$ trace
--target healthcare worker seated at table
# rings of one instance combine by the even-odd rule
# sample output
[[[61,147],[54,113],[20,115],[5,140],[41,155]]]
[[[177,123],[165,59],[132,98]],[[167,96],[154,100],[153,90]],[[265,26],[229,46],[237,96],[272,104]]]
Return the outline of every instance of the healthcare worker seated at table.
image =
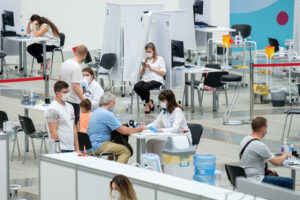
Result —
[[[142,77],[140,81],[134,85],[134,89],[136,93],[140,96],[143,101],[145,101],[145,114],[150,114],[150,111],[154,111],[154,107],[153,102],[150,98],[150,90],[152,90],[161,86],[164,82],[164,77],[166,74],[166,69],[165,62],[163,58],[157,55],[156,46],[152,43],[148,43],[145,47],[146,54],[146,58],[144,59],[142,63],[142,67],[140,73],[140,77]]]
[[[103,88],[101,86],[98,82],[94,80],[95,75],[93,69],[89,67],[87,67],[82,70],[82,71],[84,83],[87,84],[85,88],[83,89],[84,93],[84,97],[90,100],[92,104],[92,111],[99,107],[99,101],[104,92]]]
[[[145,127],[155,132],[161,132],[176,133],[186,135],[191,145],[192,143],[192,139],[190,131],[188,127],[182,107],[178,105],[174,94],[171,90],[165,90],[160,93],[159,98],[161,102],[162,111],[161,111],[156,120],[152,123]],[[147,142],[147,153],[154,153],[160,156],[161,163],[163,168],[162,150],[164,147],[167,139],[152,139]]]
[[[46,18],[38,15],[32,15],[29,22],[27,26],[26,34],[28,34],[32,33],[33,37],[44,37],[50,39],[46,41],[46,52],[50,52],[54,50],[56,48],[60,46],[60,40],[59,33],[58,29],[53,22]],[[43,73],[43,47],[41,43],[34,43],[30,45],[27,48],[28,53],[32,55],[33,57],[37,59],[37,62],[41,65],[40,68],[39,73]],[[48,69],[50,59],[47,59],[46,65]]]

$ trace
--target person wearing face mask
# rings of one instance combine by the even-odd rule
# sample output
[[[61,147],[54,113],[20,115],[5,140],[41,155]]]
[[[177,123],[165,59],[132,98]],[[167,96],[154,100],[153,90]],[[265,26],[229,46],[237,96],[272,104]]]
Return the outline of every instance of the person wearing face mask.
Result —
[[[73,106],[75,115],[75,124],[77,125],[78,122],[80,117],[80,102],[85,99],[83,93],[81,85],[83,80],[81,68],[80,63],[81,63],[85,60],[88,50],[86,46],[84,45],[79,45],[76,50],[74,57],[65,61],[66,62],[62,63],[61,68],[59,79],[60,80],[64,81],[70,85],[70,97],[68,102]]]
[[[116,97],[112,94],[106,91],[101,97],[99,103],[99,107],[95,110],[93,112],[88,124],[87,134],[89,135],[94,153],[96,154],[100,154],[103,152],[111,152],[115,154],[117,158],[117,162],[124,163],[126,164],[131,155],[131,151],[124,145],[115,143],[111,141],[112,133],[114,131],[116,131],[123,135],[128,135],[137,133],[142,132],[143,126],[135,128],[130,128],[123,126],[113,113],[113,109],[115,105],[115,101]]]
[[[113,200],[137,200],[136,192],[135,191],[132,184],[128,178],[126,176],[122,175],[118,175],[114,177],[110,183],[110,199]]]
[[[153,43],[149,43],[145,46],[146,56],[146,57],[142,63],[142,65],[140,73],[141,81],[140,81],[134,85],[134,89],[136,93],[140,96],[143,101],[145,101],[145,114],[150,114],[150,111],[154,111],[154,107],[153,102],[150,98],[150,90],[160,87],[164,82],[164,77],[166,74],[166,69],[165,62],[163,58],[157,55],[156,47]]]
[[[82,70],[83,78],[83,80],[87,86],[86,90],[84,93],[84,97],[90,100],[92,104],[92,111],[99,107],[99,101],[104,92],[104,91],[101,86],[98,82],[94,80],[94,72],[92,68],[88,67],[87,67]]]
[[[191,145],[192,141],[191,133],[188,127],[182,107],[177,103],[174,93],[170,90],[163,90],[159,95],[159,99],[161,103],[162,110],[154,122],[148,125],[146,128],[156,132],[165,132],[182,134],[186,136]],[[164,169],[164,164],[162,156],[162,150],[164,147],[167,139],[152,139],[147,142],[147,153],[154,153],[160,156],[161,163],[162,165],[162,169]]]
[[[79,152],[77,130],[74,121],[75,117],[74,112],[73,106],[66,102],[70,99],[70,92],[69,87],[67,83],[63,81],[57,81],[54,85],[55,96],[56,96],[55,100],[49,105],[45,114],[46,123],[50,138],[60,142],[60,151],[63,153],[76,151]]]

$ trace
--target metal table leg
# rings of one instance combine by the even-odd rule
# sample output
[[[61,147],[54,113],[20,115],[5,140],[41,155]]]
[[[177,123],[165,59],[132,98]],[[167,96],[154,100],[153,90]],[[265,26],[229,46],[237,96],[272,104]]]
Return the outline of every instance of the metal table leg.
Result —
[[[188,86],[187,87],[186,83],[184,87],[185,87],[185,106],[188,106]],[[185,73],[185,83],[187,82],[188,82],[188,73]]]
[[[26,46],[26,42],[23,42],[22,46],[23,46],[22,50],[23,49],[22,53],[23,61],[22,67],[24,71],[23,71],[25,76],[27,76],[27,61]]]
[[[211,57],[213,54],[213,47],[212,49],[213,45],[212,42],[208,44],[209,46],[208,50],[209,48],[209,52],[207,52],[208,58],[212,58]],[[209,32],[208,34],[207,32],[207,41],[212,38],[213,34]]]
[[[215,91],[213,91],[213,111],[217,111],[217,92]]]
[[[243,69],[243,76],[242,83],[242,87],[247,87],[246,78],[246,69]],[[246,50],[244,46],[243,49],[243,66],[246,66]]]
[[[293,181],[293,190],[295,190],[296,174],[296,170],[295,169],[291,169],[291,177]]]
[[[136,155],[136,162],[140,164],[141,164],[141,155],[145,153],[146,153],[146,139],[144,138],[137,138]]]
[[[22,59],[23,61],[22,57],[23,59],[22,52],[22,48],[23,50],[22,45],[24,43],[20,42],[19,43],[19,71],[22,71],[23,69],[23,64]]]
[[[191,75],[191,113],[194,113],[194,87],[195,75],[193,72]]]
[[[45,102],[46,104],[50,104],[49,86],[49,77],[47,73],[46,64],[46,42],[44,41],[42,42],[43,48],[43,70],[44,80],[45,88],[44,86],[45,94]]]

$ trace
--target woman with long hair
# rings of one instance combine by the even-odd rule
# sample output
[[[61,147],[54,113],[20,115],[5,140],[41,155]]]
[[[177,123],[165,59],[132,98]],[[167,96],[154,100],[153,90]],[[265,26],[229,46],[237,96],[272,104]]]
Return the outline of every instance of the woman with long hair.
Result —
[[[141,80],[133,86],[136,93],[140,96],[143,101],[145,101],[145,114],[149,114],[151,113],[149,112],[154,110],[153,100],[150,100],[150,90],[160,87],[163,83],[164,81],[164,77],[166,74],[166,68],[164,59],[157,54],[156,48],[154,44],[150,42],[145,47],[145,49],[146,57],[142,63],[142,65],[140,73]]]
[[[188,127],[182,107],[177,103],[174,93],[170,90],[163,90],[159,95],[159,99],[162,109],[162,110],[155,121],[147,126],[146,128],[160,132],[176,133],[181,134],[186,136],[191,146],[192,140],[191,133]],[[147,153],[154,153],[160,156],[161,163],[162,165],[162,169],[164,169],[164,164],[162,156],[162,150],[164,147],[167,139],[152,139],[147,142]]]
[[[46,51],[49,52],[60,46],[60,40],[58,28],[55,25],[55,24],[48,19],[35,14],[33,15],[32,15],[28,24],[26,33],[28,34],[33,33],[31,34],[35,37],[44,37],[50,39],[46,41]],[[32,55],[33,57],[37,59],[37,61],[40,65],[40,68],[39,73],[43,73],[43,55],[42,57],[43,49],[42,44],[38,43],[30,44],[27,48],[28,53]],[[50,59],[47,59],[46,65],[48,69]]]
[[[111,200],[137,200],[136,194],[132,184],[128,178],[126,176],[122,175],[118,175],[114,177],[110,183],[110,196]]]

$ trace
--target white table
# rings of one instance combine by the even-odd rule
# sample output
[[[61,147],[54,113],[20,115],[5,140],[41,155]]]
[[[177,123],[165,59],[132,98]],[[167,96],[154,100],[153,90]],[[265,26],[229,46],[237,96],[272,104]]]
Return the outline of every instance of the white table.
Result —
[[[293,181],[293,188],[295,191],[296,177],[296,171],[299,170],[300,170],[300,165],[283,165],[283,167],[291,169],[291,177]]]
[[[135,138],[137,142],[136,143],[136,161],[137,163],[141,163],[141,155],[145,153],[146,153],[146,140],[153,139],[161,139],[170,137],[178,135],[179,134],[173,133],[160,133],[140,132],[142,133],[132,134],[131,133],[130,137]]]
[[[0,199],[6,200],[10,199],[9,196],[9,181],[10,183],[9,176],[9,136],[5,134],[0,131],[0,178]]]
[[[43,59],[44,66],[44,70],[45,72],[46,56],[46,41],[50,39],[49,38],[39,37],[31,37],[33,38],[25,37],[14,36],[12,37],[6,37],[7,41],[8,40],[19,42],[19,67],[20,71],[21,69],[25,70],[23,71],[25,76],[27,75],[27,57],[26,50],[27,52],[26,46],[27,48],[26,43],[29,42],[36,42],[36,43],[40,42],[43,46],[43,55],[44,61]]]
[[[129,178],[132,183],[138,198],[145,200],[166,200],[164,199],[181,200],[212,199],[223,200],[226,194],[230,193],[229,199],[237,200],[242,198],[244,194],[230,190],[201,183],[149,170],[102,159],[90,156],[88,157],[78,157],[76,153],[66,153],[62,154],[45,154],[40,156],[39,163],[39,194],[41,200],[69,200],[104,199],[109,199],[109,184],[113,177],[118,174],[122,174]],[[251,199],[249,195],[246,199]]]
[[[202,74],[208,72],[219,72],[223,70],[208,68],[203,67],[199,68],[196,68],[196,66],[194,67],[182,69],[180,68],[175,68],[172,70],[176,70],[185,73],[185,78],[184,83],[188,82],[188,77],[190,73],[191,79],[191,113],[194,113],[194,85],[195,87],[194,83],[196,74]],[[215,111],[217,110],[216,99],[216,91],[213,91],[213,111]],[[188,106],[188,92],[186,92],[185,99],[185,106]],[[186,91],[188,91],[188,89],[186,85],[184,86]],[[228,70],[229,68],[224,69],[224,70]]]

